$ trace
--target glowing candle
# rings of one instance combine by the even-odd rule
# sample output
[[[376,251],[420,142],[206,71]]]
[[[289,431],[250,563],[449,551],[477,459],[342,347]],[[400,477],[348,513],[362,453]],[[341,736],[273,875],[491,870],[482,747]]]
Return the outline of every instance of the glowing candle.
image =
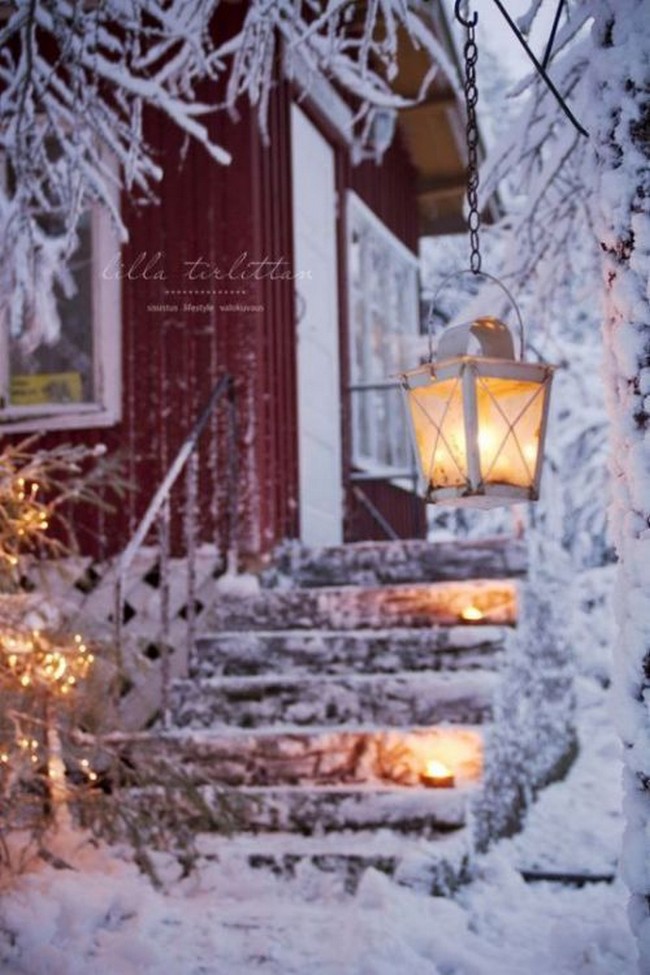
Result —
[[[455,779],[453,774],[449,768],[443,763],[434,759],[428,761],[424,772],[420,773],[420,781],[425,787],[432,788],[452,788],[455,784]]]

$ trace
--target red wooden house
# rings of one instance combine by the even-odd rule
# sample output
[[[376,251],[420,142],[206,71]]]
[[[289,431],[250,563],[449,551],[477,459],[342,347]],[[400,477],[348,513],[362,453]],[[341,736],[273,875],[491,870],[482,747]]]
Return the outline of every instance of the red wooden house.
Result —
[[[464,175],[464,129],[462,107],[442,80],[433,86],[426,101],[397,113],[377,113],[364,159],[352,158],[349,141],[351,109],[327,81],[304,77],[294,61],[292,78],[279,66],[269,110],[270,144],[263,141],[254,112],[243,105],[238,120],[217,112],[210,121],[211,135],[232,153],[233,165],[220,168],[199,145],[188,144],[166,119],[150,117],[148,135],[166,172],[155,203],[136,207],[125,194],[120,201],[130,232],[129,244],[118,250],[105,214],[88,214],[77,262],[78,296],[62,305],[63,330],[58,342],[19,356],[9,336],[2,385],[1,421],[6,432],[51,431],[51,438],[102,442],[125,457],[125,474],[135,486],[113,518],[91,511],[84,515],[88,544],[98,557],[123,548],[220,376],[233,376],[238,421],[235,481],[223,413],[217,408],[201,438],[198,490],[202,537],[225,544],[226,518],[236,485],[238,546],[242,554],[257,557],[287,537],[311,544],[424,534],[424,514],[408,476],[411,460],[398,392],[385,381],[414,357],[408,346],[419,331],[418,240],[421,235],[460,230]],[[396,87],[400,94],[415,97],[427,67],[426,56],[403,38]],[[443,18],[432,9],[433,28],[452,52]],[[394,137],[380,162],[377,154],[396,121]],[[232,5],[218,16],[238,17]],[[179,500],[173,517],[183,516]]]

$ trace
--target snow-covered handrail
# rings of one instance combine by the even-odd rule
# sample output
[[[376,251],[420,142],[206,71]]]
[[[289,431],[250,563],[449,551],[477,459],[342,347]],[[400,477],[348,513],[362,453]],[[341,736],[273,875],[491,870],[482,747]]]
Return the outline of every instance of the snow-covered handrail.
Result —
[[[236,545],[235,528],[236,513],[235,472],[236,431],[235,386],[233,377],[227,374],[221,377],[215,385],[209,398],[153,496],[131,539],[116,563],[114,609],[114,635],[116,647],[121,652],[124,603],[124,591],[127,575],[136,555],[156,522],[160,521],[159,542],[162,639],[161,669],[163,718],[167,724],[170,676],[168,639],[170,626],[168,565],[170,541],[170,495],[184,468],[187,474],[186,533],[188,572],[188,588],[186,613],[188,644],[192,646],[194,639],[195,618],[196,548],[195,513],[197,489],[198,463],[197,445],[206,426],[220,402],[226,401],[227,408],[228,472],[228,559],[232,559],[232,551]]]
[[[197,421],[183,443],[168,471],[153,497],[132,538],[120,557],[116,575],[123,578],[130,566],[137,551],[141,546],[195,447],[207,422],[220,399],[226,394],[233,395],[233,378],[226,374],[218,380],[209,399]]]

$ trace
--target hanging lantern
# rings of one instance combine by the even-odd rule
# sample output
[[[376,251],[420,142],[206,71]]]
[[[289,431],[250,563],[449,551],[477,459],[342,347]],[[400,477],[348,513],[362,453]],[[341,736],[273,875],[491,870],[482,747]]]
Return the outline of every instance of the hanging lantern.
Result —
[[[416,452],[428,502],[486,507],[538,499],[543,457],[543,451],[553,367],[543,363],[530,363],[515,359],[513,337],[507,325],[494,317],[483,317],[448,329],[440,339],[435,360],[431,351],[429,363],[402,374],[401,378]],[[481,354],[469,354],[468,347],[472,336],[477,340]],[[523,326],[519,315],[522,331],[521,356],[523,360]]]
[[[479,15],[463,16],[461,0],[455,0],[455,15],[467,32],[464,51],[465,82],[464,89],[467,118],[467,223],[470,242],[470,267],[468,273],[488,278],[501,288],[517,313],[521,341],[519,360],[515,358],[513,338],[508,326],[494,316],[482,317],[446,330],[439,342],[435,361],[433,354],[431,313],[428,320],[429,342],[429,363],[401,374],[414,443],[428,502],[487,507],[519,501],[534,501],[538,496],[553,368],[545,363],[524,363],[524,329],[518,306],[502,282],[481,270],[478,148],[476,63],[478,56],[475,30]],[[480,355],[469,352],[472,338],[478,343]],[[439,291],[453,275],[443,280]]]

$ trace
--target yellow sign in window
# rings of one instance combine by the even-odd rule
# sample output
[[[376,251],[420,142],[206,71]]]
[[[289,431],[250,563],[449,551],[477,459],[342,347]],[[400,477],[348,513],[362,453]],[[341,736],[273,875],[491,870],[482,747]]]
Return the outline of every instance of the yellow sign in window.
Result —
[[[83,401],[83,391],[81,374],[77,372],[62,372],[36,375],[25,374],[12,376],[10,387],[10,398],[12,406],[28,406],[46,404],[79,403]]]

